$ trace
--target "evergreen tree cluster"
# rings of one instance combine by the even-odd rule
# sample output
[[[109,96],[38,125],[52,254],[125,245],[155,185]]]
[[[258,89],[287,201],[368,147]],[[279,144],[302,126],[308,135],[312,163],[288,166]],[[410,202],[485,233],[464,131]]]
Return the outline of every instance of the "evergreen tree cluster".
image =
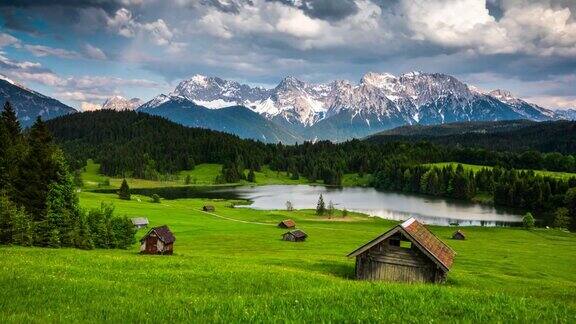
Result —
[[[374,174],[373,185],[380,189],[424,194],[466,200],[472,200],[477,193],[485,193],[491,197],[495,205],[510,207],[530,211],[543,221],[543,225],[552,225],[556,222],[566,228],[576,229],[576,177],[566,180],[550,177],[537,175],[532,171],[521,171],[496,167],[491,169],[484,168],[477,172],[467,171],[460,164],[455,168],[448,166],[441,168],[418,165],[412,166],[408,165],[388,164]]]
[[[13,107],[7,101],[0,116],[0,244],[31,245],[49,247],[74,247],[88,249],[95,247],[117,247],[126,248],[134,239],[133,225],[129,219],[114,217],[109,213],[105,222],[114,243],[103,246],[96,243],[102,233],[91,226],[90,220],[96,211],[91,211],[88,215],[79,208],[75,187],[75,180],[70,172],[62,151],[53,143],[52,136],[44,122],[39,117],[29,130],[23,132]],[[127,230],[129,224],[131,232]]]

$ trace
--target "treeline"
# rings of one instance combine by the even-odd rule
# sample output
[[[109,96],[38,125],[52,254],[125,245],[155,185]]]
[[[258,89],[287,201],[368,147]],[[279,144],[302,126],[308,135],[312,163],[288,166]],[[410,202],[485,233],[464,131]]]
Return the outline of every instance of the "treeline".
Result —
[[[564,154],[576,154],[576,121],[531,122],[527,121],[498,121],[496,122],[481,122],[453,123],[441,125],[403,127],[385,132],[371,137],[367,140],[376,143],[381,143],[401,141],[408,142],[414,142],[427,141],[436,144],[453,148],[458,147],[481,148],[493,151],[508,151],[521,152],[530,150],[542,152],[558,152]]]
[[[484,168],[477,172],[467,171],[460,164],[455,168],[448,166],[442,168],[434,167],[388,164],[374,174],[373,183],[376,188],[413,193],[418,193],[442,197],[447,197],[464,200],[471,200],[479,193],[488,194],[495,204],[529,211],[534,214],[546,225],[576,230],[576,178],[565,180],[537,175],[532,171],[521,171],[496,167],[492,169]]]
[[[10,104],[6,103],[0,117],[0,244],[30,245],[48,247],[73,247],[85,249],[98,248],[126,248],[134,242],[134,227],[128,218],[113,217],[112,208],[107,206],[87,212],[80,209],[71,174],[63,153],[54,143],[46,124],[39,117],[28,131],[24,133],[13,109]]]
[[[240,139],[236,136],[210,130],[189,128],[174,123],[160,117],[134,112],[97,111],[65,116],[49,121],[48,126],[65,152],[74,169],[80,169],[88,158],[92,158],[101,164],[101,173],[112,176],[130,176],[152,179],[175,173],[201,163],[213,163],[226,164],[231,179],[236,178],[235,173],[241,174],[245,170],[257,170],[268,164],[272,170],[287,172],[294,178],[303,176],[313,180],[322,180],[327,184],[339,185],[344,173],[374,173],[388,163],[415,164],[451,161],[474,164],[496,166],[508,169],[538,169],[554,171],[576,172],[576,160],[574,155],[555,153],[494,151],[478,148],[447,147],[426,142],[394,142],[376,143],[372,141],[353,140],[337,144],[326,141],[293,145],[265,144],[257,141]]]

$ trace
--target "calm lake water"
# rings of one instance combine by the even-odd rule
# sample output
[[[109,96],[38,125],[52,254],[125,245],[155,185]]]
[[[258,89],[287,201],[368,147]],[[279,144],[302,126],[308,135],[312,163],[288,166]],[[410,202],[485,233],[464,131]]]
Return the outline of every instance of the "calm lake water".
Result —
[[[265,210],[277,210],[286,208],[286,201],[291,201],[295,209],[315,209],[319,195],[323,195],[327,207],[331,200],[337,209],[345,209],[387,219],[402,220],[414,217],[425,223],[445,226],[456,223],[460,225],[487,226],[513,226],[521,222],[521,216],[507,211],[490,206],[416,195],[379,191],[373,188],[349,187],[340,188],[305,185],[270,185],[266,186],[207,187],[175,187],[144,189],[132,189],[131,193],[151,196],[155,193],[166,199],[190,198],[235,199],[245,199],[252,202],[248,205],[238,207],[246,207]],[[116,192],[116,190],[98,190],[102,192]]]
[[[348,187],[342,188],[333,188],[321,186],[299,185],[272,185],[268,186],[240,187],[220,189],[214,191],[227,195],[232,193],[240,198],[249,200],[253,203],[245,207],[264,210],[285,209],[285,201],[291,201],[295,209],[312,209],[316,207],[319,195],[323,194],[326,206],[331,200],[337,209],[345,209],[387,219],[404,220],[413,217],[426,223],[446,226],[455,223],[462,225],[489,226],[510,226],[521,222],[521,216],[506,212],[490,206],[452,201],[441,199],[397,193],[379,191],[373,188]]]

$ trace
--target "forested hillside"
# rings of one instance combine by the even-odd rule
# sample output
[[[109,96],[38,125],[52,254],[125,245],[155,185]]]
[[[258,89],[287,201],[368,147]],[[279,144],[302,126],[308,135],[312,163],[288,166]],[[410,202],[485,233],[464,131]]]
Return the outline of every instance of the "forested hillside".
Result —
[[[48,126],[76,168],[82,167],[87,159],[92,158],[101,164],[101,173],[113,176],[132,176],[156,180],[159,174],[167,174],[191,168],[200,163],[217,163],[223,165],[219,181],[234,182],[246,178],[246,170],[258,170],[266,164],[271,170],[286,172],[295,180],[302,176],[312,181],[321,180],[328,185],[341,185],[344,173],[357,173],[362,177],[366,172],[373,175],[371,185],[378,188],[471,200],[478,194],[486,195],[494,203],[533,212],[547,224],[553,224],[557,213],[575,219],[576,213],[576,188],[576,179],[560,179],[517,170],[540,170],[576,172],[576,163],[574,155],[555,153],[542,153],[532,150],[520,152],[499,151],[438,145],[429,142],[351,141],[336,144],[326,141],[293,145],[267,144],[209,130],[188,128],[158,117],[136,112],[99,111],[65,116],[48,122]],[[424,164],[447,161],[498,167],[478,173],[465,172],[460,168],[435,168]],[[519,147],[521,141],[518,137],[510,136],[511,146]],[[566,143],[559,135],[550,142]],[[573,227],[576,221],[570,221]]]
[[[576,122],[570,121],[540,122],[522,121],[502,121],[498,122],[488,122],[458,123],[429,126],[405,126],[371,136],[366,140],[376,143],[403,141],[411,142],[426,141],[445,146],[475,148],[482,148],[490,150],[507,151],[517,151],[536,150],[542,152],[556,152],[570,154],[576,153]]]

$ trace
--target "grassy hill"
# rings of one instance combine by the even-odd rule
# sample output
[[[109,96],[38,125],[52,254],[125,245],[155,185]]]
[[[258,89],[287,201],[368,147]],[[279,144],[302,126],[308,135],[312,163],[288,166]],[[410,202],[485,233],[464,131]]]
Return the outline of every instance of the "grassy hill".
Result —
[[[456,168],[458,164],[461,164],[465,170],[471,170],[475,172],[479,171],[484,168],[491,169],[493,168],[490,166],[486,166],[478,165],[466,164],[455,162],[440,162],[436,163],[425,164],[428,166],[435,166],[440,168],[451,165],[454,168]],[[559,172],[539,170],[533,170],[536,175],[544,176],[567,180],[571,178],[576,177],[576,173]]]
[[[4,323],[41,322],[366,322],[574,322],[576,318],[576,235],[552,229],[527,230],[508,228],[465,228],[468,241],[448,240],[453,228],[431,227],[432,231],[457,251],[455,263],[444,285],[353,281],[354,261],[345,255],[397,223],[353,214],[345,219],[319,219],[310,211],[261,211],[229,208],[231,201],[190,199],[164,201],[157,205],[145,198],[122,202],[114,195],[83,192],[80,196],[81,205],[87,208],[96,207],[102,202],[114,202],[118,214],[149,217],[151,225],[168,224],[176,236],[174,256],[139,256],[137,243],[130,250],[83,250],[0,247],[0,317]],[[288,216],[310,235],[308,242],[294,243],[280,241],[283,231],[273,225]],[[200,207],[207,203],[217,206],[214,214],[202,213]]]
[[[178,172],[177,176],[172,179],[166,180],[149,180],[134,178],[126,178],[130,188],[149,188],[175,186],[183,186],[187,185],[185,181],[188,175],[191,181],[190,185],[214,185],[216,177],[220,174],[222,167],[220,164],[199,164],[192,170],[185,170]],[[81,174],[83,181],[83,185],[85,189],[106,188],[119,188],[124,178],[114,177],[108,177],[99,173],[100,165],[89,159]],[[272,185],[275,184],[307,184],[311,182],[305,177],[301,177],[297,180],[292,179],[284,172],[279,172],[271,170],[268,166],[264,166],[261,170],[255,172],[256,178],[256,182],[252,183],[242,180],[240,184]],[[367,186],[372,178],[369,174],[362,177],[355,173],[343,175],[342,186]],[[317,180],[316,184],[322,184],[322,180]]]

